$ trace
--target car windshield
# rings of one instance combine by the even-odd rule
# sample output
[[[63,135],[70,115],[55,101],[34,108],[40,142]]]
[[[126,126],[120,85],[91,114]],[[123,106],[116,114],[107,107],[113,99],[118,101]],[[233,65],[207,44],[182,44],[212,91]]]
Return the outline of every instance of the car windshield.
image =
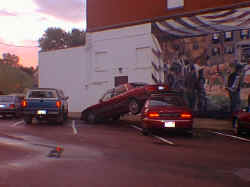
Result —
[[[149,106],[185,106],[185,103],[183,99],[181,98],[183,97],[177,96],[164,96],[162,97],[155,97],[150,99],[149,102]]]
[[[28,97],[31,98],[57,98],[57,96],[56,91],[52,90],[53,91],[47,90],[41,90],[43,91],[39,90],[35,90],[37,91],[32,91],[30,92]]]
[[[14,97],[12,96],[0,96],[0,102],[12,102]]]

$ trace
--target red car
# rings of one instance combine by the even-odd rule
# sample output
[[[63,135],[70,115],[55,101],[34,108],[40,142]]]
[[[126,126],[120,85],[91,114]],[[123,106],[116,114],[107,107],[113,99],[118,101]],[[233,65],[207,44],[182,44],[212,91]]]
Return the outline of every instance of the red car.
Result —
[[[151,131],[156,130],[180,130],[188,133],[192,132],[193,122],[193,117],[191,109],[187,106],[182,94],[174,91],[167,91],[169,92],[158,94],[153,94],[146,101],[141,113],[142,126],[144,135],[148,135]]]
[[[108,119],[116,120],[120,118],[120,116],[130,112],[133,114],[137,114],[140,112],[143,105],[146,100],[151,94],[153,92],[163,90],[168,87],[165,85],[149,85],[145,83],[126,83],[109,90],[101,97],[98,104],[93,105],[83,110],[81,114],[81,119],[91,123]]]
[[[243,109],[234,116],[233,122],[233,126],[236,134],[239,135],[243,134],[245,132],[250,132],[250,106],[247,107]]]

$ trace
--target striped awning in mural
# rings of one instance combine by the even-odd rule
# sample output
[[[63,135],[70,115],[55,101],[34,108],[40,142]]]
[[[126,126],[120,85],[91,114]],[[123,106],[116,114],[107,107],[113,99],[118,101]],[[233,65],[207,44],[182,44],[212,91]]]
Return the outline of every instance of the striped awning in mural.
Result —
[[[243,7],[245,8],[231,9],[203,14],[199,14],[191,16],[186,16],[180,17],[170,18],[160,21],[156,21],[153,25],[160,31],[176,37],[187,37],[205,35],[217,32],[222,32],[242,29],[246,29],[250,28],[250,7]]]

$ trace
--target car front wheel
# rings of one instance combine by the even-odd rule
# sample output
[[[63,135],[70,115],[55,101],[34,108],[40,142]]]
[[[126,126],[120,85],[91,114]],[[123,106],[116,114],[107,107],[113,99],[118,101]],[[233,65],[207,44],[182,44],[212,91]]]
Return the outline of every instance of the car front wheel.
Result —
[[[130,112],[135,115],[136,113],[137,115],[140,111],[140,107],[139,103],[136,99],[132,99],[131,101],[130,99],[129,106],[129,112]]]
[[[91,125],[92,124],[96,123],[96,116],[94,112],[91,111],[87,113],[87,118],[86,116],[87,123],[88,121]]]

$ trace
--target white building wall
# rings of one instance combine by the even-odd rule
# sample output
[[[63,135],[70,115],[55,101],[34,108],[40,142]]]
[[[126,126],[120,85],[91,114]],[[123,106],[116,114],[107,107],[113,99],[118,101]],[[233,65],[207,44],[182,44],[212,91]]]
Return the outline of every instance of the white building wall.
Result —
[[[87,46],[48,52],[43,52],[39,54],[39,75],[40,87],[54,87],[63,89],[66,95],[70,96],[70,112],[80,112],[85,108],[96,103],[106,90],[114,87],[114,76],[128,76],[128,82],[141,82],[154,83],[151,76],[152,70],[152,66],[151,62],[152,58],[152,47],[153,43],[151,33],[151,24],[146,24],[134,26],[93,33],[87,33],[86,44]]]
[[[61,88],[64,92],[65,96],[69,96],[69,112],[77,112],[82,110],[82,105],[84,105],[84,101],[81,90],[83,89],[85,82],[86,78],[84,70],[85,70],[86,58],[86,47],[75,47],[77,48],[72,48],[39,53],[39,87],[52,88]]]

